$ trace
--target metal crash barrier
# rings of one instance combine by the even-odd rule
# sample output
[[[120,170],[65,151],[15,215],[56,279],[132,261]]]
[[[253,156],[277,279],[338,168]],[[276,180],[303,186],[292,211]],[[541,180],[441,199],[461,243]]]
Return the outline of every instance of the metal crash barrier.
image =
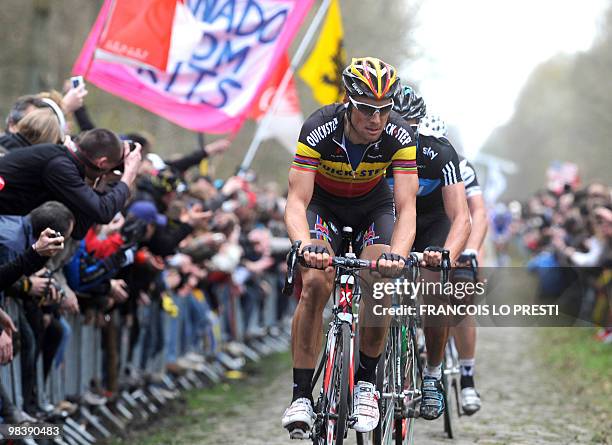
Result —
[[[82,314],[63,317],[60,321],[68,338],[59,357],[53,360],[47,379],[44,379],[41,353],[36,361],[36,396],[39,408],[44,415],[40,422],[64,424],[64,436],[53,439],[53,444],[88,445],[110,437],[124,434],[128,425],[149,422],[171,404],[181,391],[205,387],[240,377],[248,362],[257,361],[264,355],[288,350],[290,342],[290,319],[296,300],[282,301],[277,274],[267,274],[262,280],[264,290],[236,296],[229,288],[217,289],[221,293],[219,308],[214,312],[206,299],[172,297],[179,314],[168,313],[158,301],[139,308],[133,319],[117,310],[106,314],[97,313],[87,319]],[[21,357],[17,351],[12,362],[0,368],[0,382],[14,405],[21,410],[24,404]],[[8,297],[4,307],[13,320],[17,320],[23,307]],[[29,438],[25,443],[40,443]]]

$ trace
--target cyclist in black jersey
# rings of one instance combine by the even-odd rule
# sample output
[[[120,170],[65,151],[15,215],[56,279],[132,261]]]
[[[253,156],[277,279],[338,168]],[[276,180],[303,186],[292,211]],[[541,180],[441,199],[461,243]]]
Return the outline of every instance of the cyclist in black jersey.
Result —
[[[469,161],[460,155],[459,160],[461,175],[465,185],[467,199],[472,225],[472,229],[463,251],[458,260],[458,265],[469,266],[470,257],[475,257],[479,261],[483,259],[482,247],[488,228],[488,219],[486,207],[475,169]],[[460,395],[461,405],[464,413],[471,416],[481,408],[481,401],[479,393],[475,389],[474,375],[475,367],[475,354],[477,333],[473,316],[467,316],[459,326],[451,328],[451,334],[454,338],[458,353],[461,377],[460,381],[461,391]],[[443,120],[430,116],[424,116],[419,125],[440,137],[446,137],[446,126]]]
[[[451,333],[454,337],[459,357],[461,377],[460,381],[461,391],[460,395],[462,408],[466,414],[471,415],[478,411],[481,407],[480,395],[475,389],[474,376],[477,333],[473,317],[469,317],[461,326],[452,328]],[[468,160],[460,156],[460,167],[466,190],[468,205],[472,222],[472,230],[462,253],[462,257],[467,260],[471,256],[475,256],[481,265],[484,256],[482,249],[488,226],[488,217],[486,207],[481,188],[478,182],[476,171]]]
[[[415,230],[417,181],[414,133],[399,115],[392,111],[393,100],[399,81],[395,68],[378,59],[369,58],[353,59],[343,72],[343,81],[346,92],[346,103],[325,106],[314,113],[303,124],[294,161],[289,174],[289,188],[285,216],[287,230],[292,241],[302,240],[304,259],[309,265],[322,268],[340,247],[342,226],[351,226],[354,230],[354,246],[361,257],[377,261],[380,273],[391,277],[400,271],[414,239]],[[283,416],[281,425],[290,431],[291,438],[308,438],[314,419],[311,382],[322,339],[322,313],[333,287],[333,268],[324,270],[301,269],[303,287],[292,325],[292,342],[294,386],[292,403]],[[376,365],[383,349],[389,321],[387,316],[379,326],[368,326],[361,330],[359,364],[355,377],[353,409],[356,419],[353,428],[360,432],[372,431],[379,422],[378,395],[374,387]],[[362,311],[372,305],[371,276],[365,272],[362,276]],[[392,170],[397,187],[394,195],[383,177],[387,169]],[[397,219],[394,223],[394,202]]]
[[[441,246],[450,251],[452,263],[457,260],[470,233],[470,221],[464,186],[460,171],[459,158],[451,143],[445,138],[438,137],[432,129],[418,124],[426,115],[425,102],[408,85],[398,90],[395,102],[395,108],[417,131],[417,166],[419,181],[419,188],[417,198],[417,231],[412,250],[423,251],[430,246]],[[448,326],[430,326],[426,324],[424,328],[427,348],[427,364],[423,374],[423,397],[420,407],[420,415],[429,421],[438,418],[444,411],[443,387],[441,382],[443,357],[449,330]],[[441,256],[440,252],[424,252],[424,260],[427,265],[436,266],[440,264]]]

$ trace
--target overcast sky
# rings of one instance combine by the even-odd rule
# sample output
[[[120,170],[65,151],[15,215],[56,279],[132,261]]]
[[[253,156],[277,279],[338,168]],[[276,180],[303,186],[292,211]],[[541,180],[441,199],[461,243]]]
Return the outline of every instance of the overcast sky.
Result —
[[[415,36],[422,55],[416,62],[402,67],[401,72],[418,82],[429,109],[439,114],[450,124],[458,127],[468,156],[476,153],[494,128],[506,122],[512,115],[515,100],[532,70],[540,63],[561,52],[568,53],[588,49],[597,34],[608,0],[589,0],[580,2],[552,0],[423,0],[417,20],[419,24]]]

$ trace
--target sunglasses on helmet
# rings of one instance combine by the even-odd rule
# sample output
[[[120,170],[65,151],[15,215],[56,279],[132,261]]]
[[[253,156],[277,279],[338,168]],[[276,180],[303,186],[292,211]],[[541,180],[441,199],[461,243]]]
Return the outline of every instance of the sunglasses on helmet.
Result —
[[[389,114],[393,107],[393,101],[387,105],[377,106],[361,102],[355,100],[350,96],[349,99],[355,108],[359,111],[366,116],[371,117],[377,112],[382,115]]]

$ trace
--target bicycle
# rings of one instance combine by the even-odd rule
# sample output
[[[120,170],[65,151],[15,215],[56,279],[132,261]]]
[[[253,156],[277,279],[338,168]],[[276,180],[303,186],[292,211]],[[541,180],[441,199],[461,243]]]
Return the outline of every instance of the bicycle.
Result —
[[[326,336],[325,345],[310,387],[314,388],[321,375],[323,375],[323,382],[314,409],[316,417],[311,433],[313,443],[319,445],[342,445],[348,430],[356,421],[353,415],[354,370],[356,361],[355,352],[358,348],[358,309],[361,293],[359,286],[359,270],[377,270],[376,261],[358,259],[350,252],[352,229],[345,227],[343,231],[343,255],[330,258],[329,265],[335,268],[332,317]],[[287,259],[288,268],[283,293],[288,296],[292,293],[296,266],[300,264],[307,267],[298,251],[302,241],[294,241]]]
[[[464,414],[462,409],[459,395],[460,389],[460,370],[459,355],[455,343],[454,337],[450,335],[446,343],[443,365],[443,385],[445,389],[444,400],[446,407],[444,414],[444,430],[449,439],[453,439],[455,435],[452,419],[455,407],[458,418]],[[465,259],[468,263],[467,269],[457,269],[455,277],[458,277],[457,272],[463,275],[463,277],[475,282],[478,282],[478,263],[475,254],[471,254]],[[450,403],[450,395],[454,395],[454,403]]]
[[[421,399],[421,392],[419,386],[422,376],[423,365],[419,350],[417,338],[417,330],[420,321],[416,311],[416,302],[414,298],[405,299],[406,294],[398,295],[394,293],[392,307],[414,308],[400,311],[400,315],[394,315],[391,321],[385,351],[381,356],[377,369],[376,388],[380,395],[379,402],[380,422],[371,434],[371,440],[374,445],[387,444],[412,444],[414,439],[414,423],[419,414],[418,405]],[[442,263],[440,267],[429,267],[428,269],[441,271],[443,284],[447,281],[450,268],[450,256],[448,250],[437,249],[442,253]],[[421,253],[414,252],[407,258],[411,272],[411,281],[416,282],[420,272]],[[364,445],[369,439],[366,435],[357,434],[358,445]]]

